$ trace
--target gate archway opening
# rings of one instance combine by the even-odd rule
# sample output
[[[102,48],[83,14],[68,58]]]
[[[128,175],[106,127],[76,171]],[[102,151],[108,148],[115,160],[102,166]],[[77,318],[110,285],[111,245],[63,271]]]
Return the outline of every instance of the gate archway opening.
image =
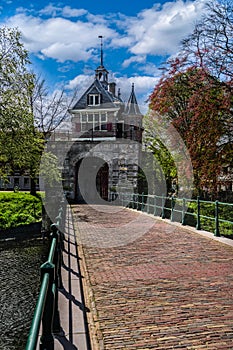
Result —
[[[109,167],[107,163],[101,158],[97,157],[86,157],[81,159],[80,159],[76,165],[75,188],[75,198],[77,202],[82,203],[99,203],[108,200],[108,194],[109,172]]]

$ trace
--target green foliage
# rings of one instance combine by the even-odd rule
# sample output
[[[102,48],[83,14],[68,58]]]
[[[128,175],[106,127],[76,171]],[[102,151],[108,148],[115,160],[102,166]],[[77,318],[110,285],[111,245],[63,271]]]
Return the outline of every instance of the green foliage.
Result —
[[[28,72],[28,66],[29,62],[28,53],[24,48],[21,42],[21,34],[17,29],[4,27],[0,29],[0,155],[0,161],[1,165],[0,172],[1,177],[9,173],[15,169],[30,169],[27,164],[31,165],[32,154],[37,155],[36,150],[40,144],[37,133],[35,133],[33,115],[31,108],[31,103],[30,99],[33,89],[34,75]]]
[[[40,175],[43,179],[44,182],[48,187],[53,188],[57,186],[61,181],[62,180],[61,173],[59,169],[58,160],[57,156],[56,156],[50,152],[44,152],[41,158],[40,169]]]
[[[219,206],[219,226],[220,234],[224,236],[233,238],[232,232],[233,226],[233,205],[230,205],[226,203],[220,203]],[[214,233],[215,229],[215,203],[213,202],[205,202],[201,201],[200,204],[201,227],[201,229]],[[192,213],[197,213],[197,202],[192,202],[190,203],[189,204],[189,211],[194,212]],[[188,220],[186,223],[189,224]]]
[[[9,174],[13,173],[16,169],[22,172],[28,171],[32,180],[31,184],[35,184],[35,179],[39,173],[40,159],[44,149],[44,137],[42,133],[37,131],[34,124],[33,105],[33,94],[35,86],[35,75],[29,72],[29,65],[30,63],[28,53],[21,41],[21,34],[17,29],[13,28],[2,27],[0,30],[0,176],[3,181]],[[35,186],[32,185],[31,193],[35,194]]]
[[[16,227],[24,224],[28,224],[40,221],[42,213],[42,206],[41,195],[33,196],[28,193],[16,192],[18,193],[10,192],[0,192],[0,229],[4,229]]]
[[[169,151],[168,146],[169,146],[171,151],[177,148],[168,144],[170,140],[167,134],[167,130],[166,125],[162,125],[162,123],[166,123],[165,118],[162,122],[159,118],[151,118],[151,114],[149,114],[144,117],[144,128],[145,126],[144,135],[144,142],[148,150],[152,153],[156,161],[153,165],[155,173],[155,177],[158,182],[162,182],[164,176],[166,181],[168,191],[171,191],[172,185],[173,180],[177,178],[177,170],[174,158],[177,159],[177,155],[173,154]],[[156,166],[158,161],[160,167]]]

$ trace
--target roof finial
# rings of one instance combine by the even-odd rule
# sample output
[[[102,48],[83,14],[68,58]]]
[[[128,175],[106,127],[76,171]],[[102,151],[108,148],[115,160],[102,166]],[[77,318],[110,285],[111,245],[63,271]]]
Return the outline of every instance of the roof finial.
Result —
[[[132,92],[134,92],[134,83],[132,83]]]
[[[100,65],[103,66],[103,36],[101,35],[97,37],[100,38],[101,44],[101,58]]]

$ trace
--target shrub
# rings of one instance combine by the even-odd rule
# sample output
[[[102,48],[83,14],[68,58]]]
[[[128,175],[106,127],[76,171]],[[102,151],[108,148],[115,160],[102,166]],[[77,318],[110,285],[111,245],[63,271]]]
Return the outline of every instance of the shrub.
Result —
[[[16,227],[24,224],[28,224],[41,221],[42,205],[41,195],[33,196],[28,193],[18,192],[0,192],[0,229],[4,229]]]

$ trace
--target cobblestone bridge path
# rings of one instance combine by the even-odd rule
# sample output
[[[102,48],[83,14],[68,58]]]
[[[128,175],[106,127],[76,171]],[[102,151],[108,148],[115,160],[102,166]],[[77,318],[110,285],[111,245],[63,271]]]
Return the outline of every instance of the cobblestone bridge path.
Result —
[[[166,349],[233,349],[233,246],[227,245],[199,234],[182,226],[174,225],[160,219],[128,209],[118,208],[114,213],[106,206],[74,205],[72,208],[81,263],[86,302],[89,310],[88,318],[93,350],[100,349],[110,350],[123,349],[127,350]]]

